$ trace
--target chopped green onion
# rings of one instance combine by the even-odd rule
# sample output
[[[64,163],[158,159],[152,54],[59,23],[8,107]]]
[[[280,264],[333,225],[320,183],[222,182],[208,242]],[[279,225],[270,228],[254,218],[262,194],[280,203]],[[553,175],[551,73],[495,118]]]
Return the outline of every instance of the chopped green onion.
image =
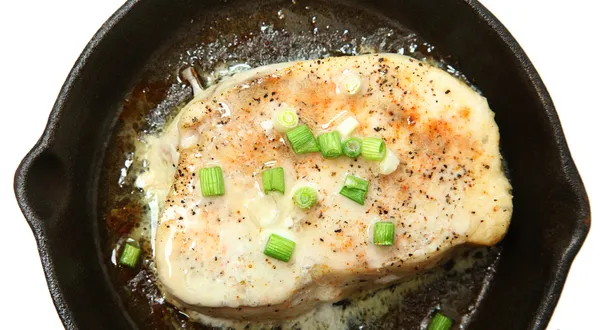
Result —
[[[359,73],[353,71],[345,70],[347,71],[343,72],[341,80],[342,80],[342,84],[345,92],[351,95],[355,94],[358,91],[361,84],[361,79]]]
[[[336,129],[340,134],[344,138],[348,136],[359,126],[359,122],[353,117],[349,117],[339,124],[336,128]]]
[[[386,154],[385,158],[381,161],[379,165],[380,169],[380,173],[386,175],[393,173],[398,167],[400,163],[400,161],[393,151],[388,148],[386,148]]]
[[[348,175],[345,179],[344,185],[339,194],[348,198],[361,205],[364,205],[365,196],[368,191],[369,182],[363,179],[352,175]]]
[[[133,243],[131,242],[127,242],[124,247],[122,251],[121,255],[119,259],[119,263],[126,266],[133,268],[135,268],[136,265],[138,260],[141,253],[141,249]]]
[[[369,160],[380,161],[384,159],[386,154],[386,146],[384,141],[380,138],[376,138],[368,137],[363,140],[362,145],[362,154],[365,159]]]
[[[300,154],[315,152],[319,152],[319,148],[316,140],[313,134],[307,125],[301,125],[291,130],[286,133],[288,139],[295,153]]]
[[[200,169],[200,181],[202,194],[204,197],[215,196],[219,196],[224,195],[225,190],[223,176],[221,168],[217,166],[213,167]]]
[[[367,191],[364,191],[356,189],[351,189],[344,186],[341,190],[339,194],[344,196],[348,198],[361,205],[364,205],[364,201],[366,196]]]
[[[369,181],[352,175],[347,175],[344,182],[344,186],[351,189],[355,189],[367,192],[368,190],[369,185]]]
[[[268,241],[263,254],[281,261],[288,262],[291,258],[294,249],[296,244],[295,242],[286,238],[280,236],[276,234],[271,234]]]
[[[298,122],[299,120],[295,110],[292,108],[286,106],[274,112],[272,119],[273,127],[279,132],[284,133],[289,131],[298,126]]]
[[[453,321],[453,320],[438,312],[434,316],[427,329],[430,330],[448,330],[452,327]]]
[[[373,243],[376,245],[390,246],[394,244],[395,228],[393,222],[376,222],[374,226],[373,239]]]
[[[264,192],[279,191],[277,192],[285,193],[284,171],[282,167],[268,169],[262,172],[262,176],[263,188]]]
[[[332,131],[319,135],[318,140],[319,147],[324,158],[331,159],[339,157],[342,153],[342,146],[340,134],[336,131]]]
[[[293,196],[293,199],[296,206],[302,209],[309,209],[316,204],[318,197],[316,190],[310,187],[306,186],[305,187],[301,187],[296,190]]]
[[[345,140],[342,145],[342,151],[344,155],[350,158],[354,158],[358,157],[361,153],[362,145],[362,141],[358,138],[352,138]]]

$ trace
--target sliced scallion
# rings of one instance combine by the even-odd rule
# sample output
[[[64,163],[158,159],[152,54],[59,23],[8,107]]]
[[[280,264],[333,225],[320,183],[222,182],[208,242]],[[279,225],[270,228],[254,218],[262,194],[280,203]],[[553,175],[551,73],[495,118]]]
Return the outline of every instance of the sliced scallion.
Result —
[[[319,150],[318,144],[312,132],[307,125],[301,125],[285,133],[295,153],[300,154],[315,152],[318,152]]]
[[[369,181],[353,175],[347,175],[344,182],[344,186],[348,188],[353,189],[361,190],[367,192],[368,190],[369,185]]]
[[[339,194],[350,199],[359,204],[364,205],[365,196],[368,191],[369,182],[363,179],[352,175],[348,175],[345,179],[344,184]]]
[[[340,134],[336,130],[331,132],[324,133],[318,136],[318,140],[319,148],[324,158],[331,159],[339,157],[342,153],[342,144]]]
[[[388,148],[386,148],[386,153],[385,158],[381,161],[379,166],[380,168],[380,173],[386,175],[393,173],[398,167],[400,163],[400,161],[393,151]]]
[[[221,168],[218,165],[213,167],[205,168],[200,169],[200,182],[202,194],[204,197],[215,196],[219,196],[224,195],[225,192],[223,176]]]
[[[364,191],[356,189],[352,189],[345,187],[343,187],[340,192],[339,194],[348,198],[361,205],[364,205],[364,201],[366,196],[367,191]]]
[[[358,157],[361,153],[362,145],[362,141],[358,138],[352,138],[345,140],[342,145],[342,151],[344,155],[350,158],[354,158]]]
[[[291,258],[294,249],[296,244],[294,241],[288,239],[283,237],[276,234],[271,234],[268,241],[263,254],[281,261],[288,262]]]
[[[119,263],[123,265],[127,266],[131,268],[135,268],[136,265],[138,260],[141,253],[141,249],[132,242],[127,242],[124,247],[122,251],[121,255],[119,259]]]
[[[380,161],[384,159],[386,154],[386,147],[385,143],[382,139],[378,138],[368,137],[363,140],[362,145],[362,154],[365,159],[369,160]]]
[[[430,330],[448,330],[452,327],[453,323],[453,320],[438,312],[434,316],[429,325],[427,329]]]
[[[361,83],[361,79],[359,73],[352,71],[347,70],[343,73],[342,77],[342,81],[343,87],[345,92],[351,95],[357,93],[360,87]]]
[[[298,126],[298,120],[299,122],[298,116],[293,108],[287,107],[283,107],[274,112],[272,119],[273,127],[279,132],[284,133],[289,131]]]
[[[315,189],[311,187],[306,186],[298,188],[295,192],[294,191],[293,200],[296,206],[302,209],[309,209],[315,205],[318,199],[318,195]]]
[[[373,243],[376,245],[389,246],[393,245],[394,241],[395,231],[395,225],[391,222],[376,222],[374,226],[373,237]]]
[[[284,169],[281,167],[274,168],[268,169],[262,172],[263,189],[265,193],[273,191],[277,191],[285,194]]]
[[[339,124],[336,128],[336,129],[340,134],[344,138],[348,136],[359,126],[359,122],[353,117],[349,117]]]
[[[192,88],[194,96],[196,96],[200,94],[203,90],[202,85],[201,87],[200,81],[194,68],[193,67],[189,67],[182,71],[182,77],[187,80],[190,84]]]

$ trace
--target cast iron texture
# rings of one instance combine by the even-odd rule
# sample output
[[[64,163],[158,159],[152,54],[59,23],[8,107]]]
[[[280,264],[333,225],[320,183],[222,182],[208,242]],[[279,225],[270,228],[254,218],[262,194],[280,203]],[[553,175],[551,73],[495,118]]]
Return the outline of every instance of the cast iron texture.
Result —
[[[354,3],[386,15],[411,29],[457,60],[453,64],[476,84],[488,99],[500,128],[503,151],[514,188],[514,214],[495,279],[483,297],[469,329],[544,329],[556,304],[572,261],[583,242],[590,226],[590,210],[585,190],[571,157],[553,104],[539,76],[518,44],[496,18],[475,0],[367,0]],[[120,299],[110,284],[99,247],[96,207],[99,175],[110,133],[125,95],[131,90],[151,57],[169,45],[181,22],[189,21],[193,14],[208,8],[230,9],[236,1],[203,0],[131,0],[119,9],[97,33],[86,48],[70,73],[51,113],[48,125],[41,139],[23,161],[16,173],[15,190],[19,204],[36,237],[48,284],[60,317],[67,329],[130,329],[136,327],[125,312]]]

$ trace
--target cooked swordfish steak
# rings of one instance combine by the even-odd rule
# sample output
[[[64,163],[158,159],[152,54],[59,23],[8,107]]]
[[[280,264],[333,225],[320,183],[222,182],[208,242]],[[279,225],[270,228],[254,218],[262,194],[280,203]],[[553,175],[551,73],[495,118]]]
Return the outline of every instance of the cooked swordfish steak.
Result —
[[[446,72],[414,59],[396,54],[373,54],[286,63],[263,67],[235,75],[199,93],[159,136],[148,138],[147,158],[148,171],[138,178],[138,185],[157,196],[162,211],[154,239],[156,269],[161,287],[167,299],[178,306],[213,317],[243,319],[273,319],[294,317],[326,302],[335,302],[356,293],[390,284],[440,264],[455,247],[463,245],[493,245],[502,239],[508,228],[512,211],[511,187],[502,169],[498,128],[485,98]],[[296,153],[287,135],[274,128],[274,115],[283,108],[296,112],[300,125],[305,125],[315,136],[339,130],[342,142],[350,137],[382,139],[385,143],[385,161],[345,157],[325,158],[321,152]],[[215,196],[203,196],[200,170],[219,166],[225,191]],[[287,263],[264,253],[272,234],[294,242],[293,251]],[[340,193],[349,175],[369,181],[362,204]],[[284,169],[284,192],[265,192],[261,172],[276,167]],[[317,203],[303,210],[295,204],[293,196],[301,185],[312,187],[317,193]],[[374,233],[377,222],[392,223],[394,230],[391,245],[374,245]]]

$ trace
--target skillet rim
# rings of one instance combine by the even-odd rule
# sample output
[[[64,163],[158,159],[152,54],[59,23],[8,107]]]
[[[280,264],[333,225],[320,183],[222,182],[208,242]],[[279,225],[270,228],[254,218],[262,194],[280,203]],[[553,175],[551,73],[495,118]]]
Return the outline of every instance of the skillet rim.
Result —
[[[476,17],[484,21],[502,41],[516,60],[519,71],[523,72],[535,90],[536,98],[542,103],[546,117],[552,126],[552,134],[556,142],[560,157],[561,167],[564,171],[580,208],[576,212],[580,214],[579,218],[574,217],[575,225],[574,232],[567,246],[562,252],[552,270],[554,274],[545,287],[540,304],[532,318],[531,329],[545,329],[557,304],[571,265],[586,238],[591,225],[590,205],[583,183],[572,158],[557,113],[550,96],[538,73],[520,45],[501,22],[477,0],[460,0],[470,7]],[[27,197],[26,180],[30,169],[37,159],[53,146],[55,133],[60,127],[61,113],[79,79],[95,49],[105,42],[106,36],[138,3],[150,0],[127,0],[98,30],[84,49],[68,75],[49,116],[48,122],[40,139],[22,160],[15,173],[14,186],[15,195],[20,208],[36,239],[41,260],[51,296],[63,325],[68,329],[77,329],[77,325],[60,289],[56,276],[54,263],[48,251],[48,244],[43,227],[43,221],[34,211]]]
[[[583,182],[572,157],[557,113],[550,95],[535,67],[517,41],[503,24],[484,6],[476,0],[464,0],[498,35],[517,60],[521,71],[525,73],[528,79],[536,91],[537,97],[542,103],[546,115],[553,129],[552,134],[556,140],[561,162],[561,166],[565,171],[570,184],[579,204],[579,213],[584,216],[573,220],[576,222],[573,236],[556,263],[553,268],[554,277],[550,279],[532,322],[531,329],[545,329],[548,325],[561,294],[571,266],[576,256],[583,244],[591,226],[591,213],[589,200]]]

